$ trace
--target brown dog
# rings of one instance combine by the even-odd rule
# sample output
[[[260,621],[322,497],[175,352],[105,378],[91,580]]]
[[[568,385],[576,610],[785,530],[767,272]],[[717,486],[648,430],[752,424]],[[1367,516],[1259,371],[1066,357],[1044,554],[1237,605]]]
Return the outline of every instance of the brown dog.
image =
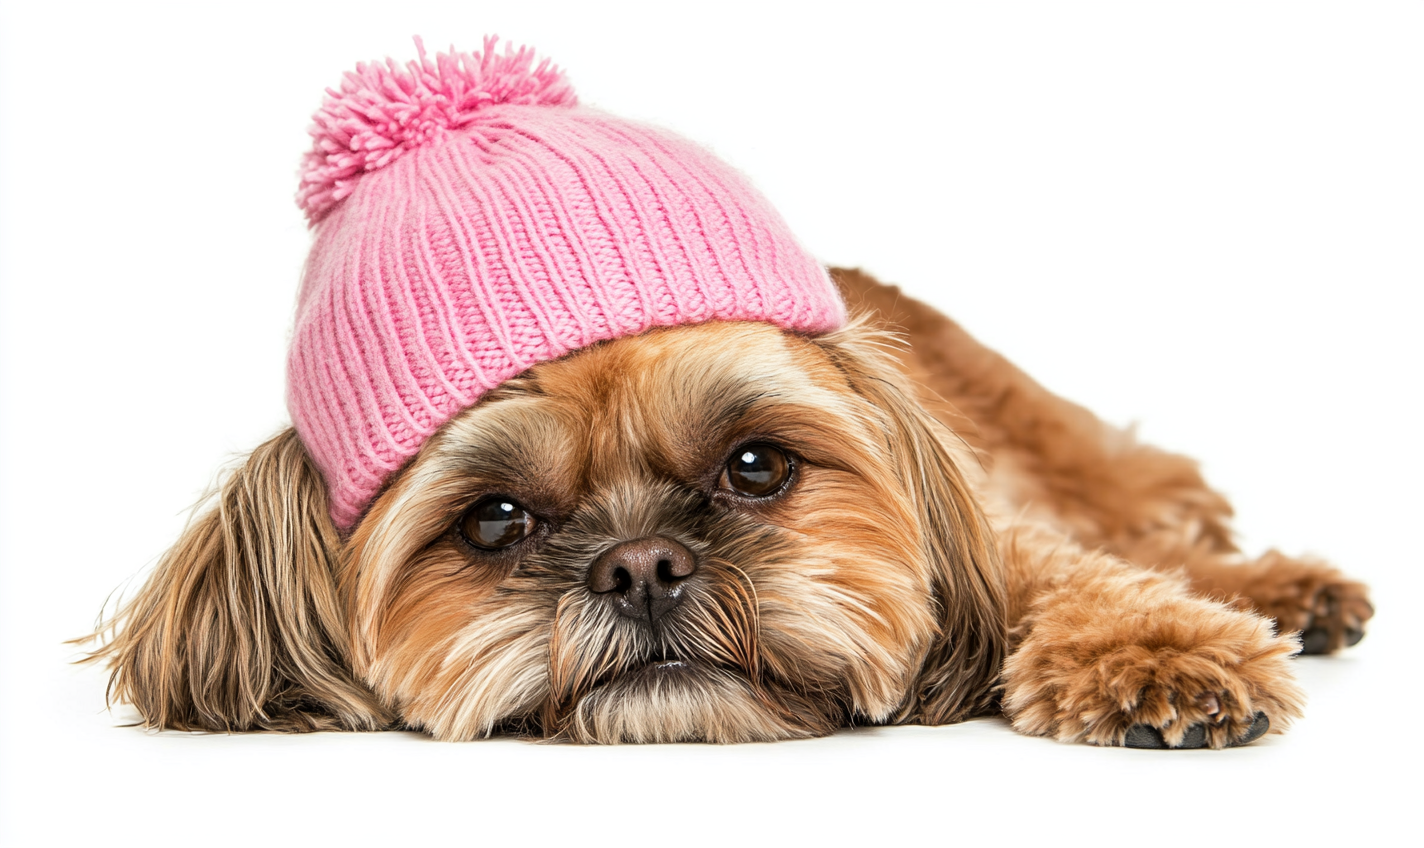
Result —
[[[1327,653],[1358,642],[1372,613],[1365,588],[1327,565],[1271,553],[1251,561],[1232,545],[1228,503],[1204,484],[1192,460],[1151,448],[1046,391],[945,317],[856,271],[834,272],[856,319],[843,330],[812,339],[757,322],[680,326],[609,341],[530,369],[451,421],[391,481],[348,539],[330,524],[324,485],[292,429],[257,449],[114,621],[112,637],[95,655],[112,663],[112,689],[155,727],[200,730],[422,729],[441,739],[464,740],[505,732],[586,742],[745,741],[820,735],[853,723],[948,723],[1001,709],[1021,732],[1111,746],[1226,747],[1287,727],[1303,703],[1289,666],[1295,651]]]

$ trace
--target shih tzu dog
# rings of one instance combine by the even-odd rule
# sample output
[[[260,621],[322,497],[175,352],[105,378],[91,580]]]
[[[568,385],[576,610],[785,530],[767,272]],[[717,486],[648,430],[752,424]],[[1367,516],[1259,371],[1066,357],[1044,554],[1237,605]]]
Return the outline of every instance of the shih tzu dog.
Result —
[[[1326,564],[1273,553],[1251,560],[1233,546],[1229,503],[1205,484],[1191,460],[1144,445],[1049,392],[938,313],[857,271],[824,271],[741,175],[681,137],[580,106],[557,69],[488,40],[482,52],[358,66],[318,111],[299,197],[316,234],[299,296],[287,384],[294,425],[254,451],[102,633],[113,695],[134,705],[149,726],[187,730],[422,730],[447,741],[506,733],[590,743],[771,740],[822,735],[852,724],[942,724],[1000,711],[1023,733],[1108,746],[1223,748],[1287,727],[1303,706],[1290,666],[1293,653],[1330,653],[1359,641],[1372,611],[1365,588]]]

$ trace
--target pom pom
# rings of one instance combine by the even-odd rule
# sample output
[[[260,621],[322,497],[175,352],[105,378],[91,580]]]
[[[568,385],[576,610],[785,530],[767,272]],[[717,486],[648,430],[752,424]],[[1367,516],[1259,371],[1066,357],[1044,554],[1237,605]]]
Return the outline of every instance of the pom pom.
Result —
[[[480,110],[495,104],[576,106],[576,96],[560,70],[545,59],[534,65],[534,51],[507,45],[502,55],[496,53],[499,39],[491,35],[484,40],[484,52],[437,54],[433,61],[427,57],[421,39],[415,38],[419,58],[402,68],[388,58],[384,64],[358,64],[355,71],[345,74],[340,91],[330,90],[309,131],[315,143],[303,159],[297,202],[312,224],[352,192],[361,175],[386,166],[407,151],[472,123]]]

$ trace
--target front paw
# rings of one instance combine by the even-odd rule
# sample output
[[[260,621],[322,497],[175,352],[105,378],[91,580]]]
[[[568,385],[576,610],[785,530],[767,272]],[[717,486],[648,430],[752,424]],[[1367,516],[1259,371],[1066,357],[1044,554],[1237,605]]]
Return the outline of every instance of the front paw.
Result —
[[[1328,654],[1356,644],[1364,637],[1366,625],[1374,613],[1366,585],[1349,579],[1338,570],[1324,563],[1296,560],[1272,550],[1259,561],[1260,573],[1242,589],[1258,611],[1276,620],[1279,633],[1300,632],[1303,654]]]
[[[1115,616],[1098,611],[1082,614],[1060,610],[1039,620],[1005,666],[1005,709],[1018,731],[1107,746],[1183,748],[1201,747],[1222,748],[1253,742],[1273,726],[1282,731],[1299,713],[1304,698],[1294,682],[1289,659],[1296,649],[1293,640],[1275,636],[1268,620],[1208,602],[1193,602]]]

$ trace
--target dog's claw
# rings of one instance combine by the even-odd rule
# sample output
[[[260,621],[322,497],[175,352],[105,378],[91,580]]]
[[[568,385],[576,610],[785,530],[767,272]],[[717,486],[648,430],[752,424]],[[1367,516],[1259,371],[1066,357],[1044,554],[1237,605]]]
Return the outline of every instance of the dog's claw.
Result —
[[[1123,742],[1123,747],[1154,749],[1193,749],[1207,747],[1207,735],[1205,726],[1201,724],[1193,724],[1187,731],[1181,742],[1175,746],[1167,745],[1159,729],[1145,724],[1136,724],[1129,728]],[[1228,747],[1236,747],[1251,743],[1266,733],[1270,726],[1270,722],[1266,714],[1258,712],[1245,734],[1230,743]]]
[[[1358,644],[1364,637],[1365,633],[1363,629],[1357,628],[1347,628],[1344,633],[1346,647],[1352,647]]]
[[[1198,696],[1197,701],[1200,708],[1209,716],[1215,717],[1219,715],[1222,709],[1220,699],[1216,693],[1208,691]]]

